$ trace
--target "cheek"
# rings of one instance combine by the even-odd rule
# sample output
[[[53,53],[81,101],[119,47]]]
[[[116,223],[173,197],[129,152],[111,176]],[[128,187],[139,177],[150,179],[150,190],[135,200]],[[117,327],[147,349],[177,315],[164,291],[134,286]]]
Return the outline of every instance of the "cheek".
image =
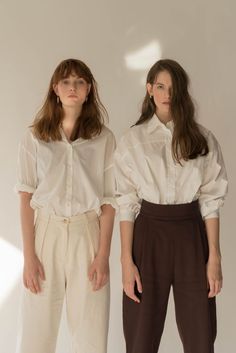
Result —
[[[58,90],[57,88],[58,92],[58,93],[60,96],[63,95],[66,91],[66,87],[64,86],[58,86]]]
[[[87,89],[88,88],[84,87],[78,90],[79,92],[82,96],[86,96],[87,94]]]
[[[161,93],[159,92],[155,92],[154,95],[154,101],[157,106],[161,100]]]
[[[78,90],[78,93],[80,97],[85,99],[87,97],[88,93],[88,89],[86,88],[82,88]]]

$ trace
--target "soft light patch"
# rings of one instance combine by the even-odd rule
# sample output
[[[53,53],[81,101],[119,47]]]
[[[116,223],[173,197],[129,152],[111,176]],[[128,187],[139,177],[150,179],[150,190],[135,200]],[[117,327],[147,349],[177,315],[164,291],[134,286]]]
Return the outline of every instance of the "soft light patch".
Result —
[[[125,62],[127,67],[132,70],[145,70],[150,68],[155,62],[161,58],[161,49],[160,45],[157,41],[153,41],[144,47],[140,49],[130,53],[125,56]]]
[[[22,273],[23,259],[23,255],[21,251],[12,245],[8,242],[0,238],[0,307],[6,299],[15,285]]]

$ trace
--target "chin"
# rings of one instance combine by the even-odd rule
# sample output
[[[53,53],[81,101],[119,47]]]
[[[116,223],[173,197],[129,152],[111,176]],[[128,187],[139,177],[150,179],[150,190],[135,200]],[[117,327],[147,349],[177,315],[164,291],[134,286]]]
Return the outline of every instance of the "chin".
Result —
[[[74,99],[70,99],[65,102],[65,105],[70,106],[75,106],[83,104],[83,102],[82,102],[76,98],[72,98]]]

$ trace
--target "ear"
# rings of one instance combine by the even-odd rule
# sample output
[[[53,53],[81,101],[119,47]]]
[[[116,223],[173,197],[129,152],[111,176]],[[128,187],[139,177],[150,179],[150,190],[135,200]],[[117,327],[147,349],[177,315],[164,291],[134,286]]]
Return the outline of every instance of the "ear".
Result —
[[[58,86],[57,88],[58,85],[57,84],[53,84],[53,89],[56,95],[58,96]]]
[[[87,96],[90,92],[91,88],[91,84],[88,84]]]
[[[149,83],[147,83],[146,86],[147,91],[150,97],[151,96],[153,95],[153,86]]]

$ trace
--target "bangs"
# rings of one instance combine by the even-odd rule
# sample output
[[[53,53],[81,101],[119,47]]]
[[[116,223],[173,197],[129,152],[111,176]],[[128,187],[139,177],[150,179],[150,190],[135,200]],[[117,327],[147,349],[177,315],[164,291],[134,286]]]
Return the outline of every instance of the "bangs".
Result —
[[[69,59],[64,61],[60,63],[55,72],[53,81],[56,83],[63,79],[67,78],[71,75],[75,75],[84,79],[87,83],[91,83],[92,79],[90,71],[86,66],[86,65],[78,60],[73,59]]]

